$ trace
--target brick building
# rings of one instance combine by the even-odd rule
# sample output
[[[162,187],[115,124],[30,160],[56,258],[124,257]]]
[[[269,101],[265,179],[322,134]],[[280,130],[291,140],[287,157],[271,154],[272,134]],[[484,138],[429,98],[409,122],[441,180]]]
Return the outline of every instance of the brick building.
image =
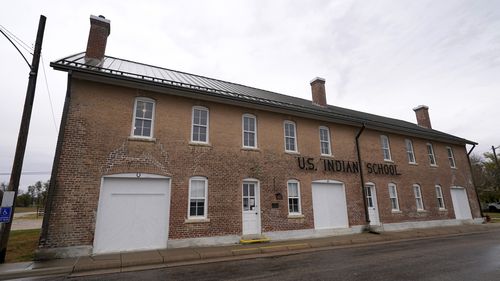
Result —
[[[474,142],[432,129],[427,106],[416,107],[417,124],[337,107],[326,104],[325,81],[319,77],[311,81],[312,101],[209,78],[111,57],[105,55],[106,40],[110,32],[110,22],[102,17],[92,17],[87,51],[50,63],[55,69],[68,72],[68,86],[38,254],[40,258],[84,255],[131,250],[236,243],[243,237],[262,235],[272,240],[277,240],[347,234],[370,229],[380,231],[482,222],[480,209],[472,180],[466,145]]]

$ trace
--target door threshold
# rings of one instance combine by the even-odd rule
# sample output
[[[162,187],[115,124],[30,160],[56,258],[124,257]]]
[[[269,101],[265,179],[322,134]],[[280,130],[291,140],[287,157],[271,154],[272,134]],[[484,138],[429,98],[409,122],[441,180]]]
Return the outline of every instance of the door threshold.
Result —
[[[252,234],[248,235],[243,235],[240,239],[240,244],[244,244],[261,243],[270,242],[271,240],[271,239],[266,237],[266,236],[259,234]]]

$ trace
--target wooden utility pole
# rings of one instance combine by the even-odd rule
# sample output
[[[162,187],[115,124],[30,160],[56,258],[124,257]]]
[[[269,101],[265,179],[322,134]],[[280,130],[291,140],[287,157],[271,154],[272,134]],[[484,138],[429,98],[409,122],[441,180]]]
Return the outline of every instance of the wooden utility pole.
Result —
[[[7,191],[14,191],[14,203],[12,207],[12,217],[13,217],[15,205],[15,200],[17,196],[22,169],[28,134],[36,86],[42,44],[45,27],[46,17],[42,15],[40,17],[32,63],[30,67],[29,79],[25,101],[21,123],[18,138],[16,150],[9,185]],[[11,227],[12,219],[7,223],[3,223],[1,228],[0,249],[0,263],[4,263],[5,259],[8,241]]]

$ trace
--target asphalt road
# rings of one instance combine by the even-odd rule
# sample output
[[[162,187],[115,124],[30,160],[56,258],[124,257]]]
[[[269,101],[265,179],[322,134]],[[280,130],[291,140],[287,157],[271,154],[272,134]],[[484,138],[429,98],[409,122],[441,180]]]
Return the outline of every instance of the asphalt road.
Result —
[[[124,273],[74,278],[62,277],[50,280],[343,280],[347,281],[352,280],[437,280],[442,281],[451,280],[455,281],[466,280],[500,280],[500,230],[492,232],[440,238],[433,238],[421,240],[332,249],[277,257],[215,263]]]

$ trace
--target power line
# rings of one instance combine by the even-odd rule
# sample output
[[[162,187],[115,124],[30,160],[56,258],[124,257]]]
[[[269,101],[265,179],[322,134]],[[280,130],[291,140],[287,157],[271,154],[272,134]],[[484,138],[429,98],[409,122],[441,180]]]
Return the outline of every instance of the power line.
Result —
[[[26,171],[28,172],[23,172],[20,174],[25,175],[49,175],[52,173],[49,171]],[[0,175],[5,175],[9,176],[12,174],[9,172],[0,172]]]
[[[7,34],[1,29],[0,28],[0,33],[2,33],[7,39],[16,49],[23,58],[24,60],[27,64],[30,69],[31,67],[31,65],[30,64],[24,55],[19,49],[17,46]]]
[[[55,130],[57,135],[58,129],[56,122],[53,107],[52,100],[47,78],[43,56],[42,54],[41,56],[42,64],[43,76],[44,74],[46,89],[48,94],[50,106],[51,111],[52,115],[52,118]]]
[[[32,55],[33,53],[33,47],[28,45],[24,41],[19,38],[13,33],[8,30],[8,29],[1,25],[0,24],[0,28],[7,32],[10,37],[20,45],[21,45],[21,47],[27,51]]]

